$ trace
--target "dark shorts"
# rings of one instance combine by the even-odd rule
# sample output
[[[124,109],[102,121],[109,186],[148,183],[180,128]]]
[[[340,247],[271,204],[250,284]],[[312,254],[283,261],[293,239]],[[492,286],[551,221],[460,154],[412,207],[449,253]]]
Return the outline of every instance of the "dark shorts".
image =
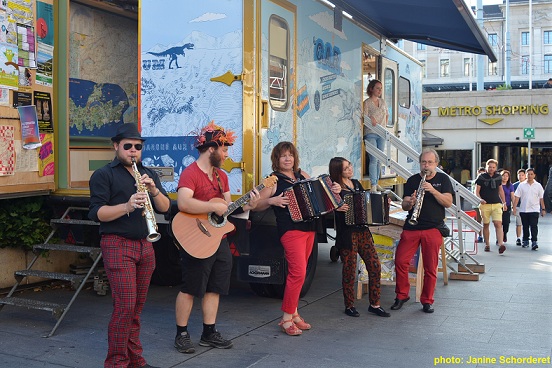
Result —
[[[223,238],[217,252],[210,257],[205,259],[194,258],[184,251],[180,250],[180,256],[182,268],[182,281],[181,292],[201,298],[208,292],[223,295],[227,295],[229,291],[232,266],[232,256],[227,239]]]

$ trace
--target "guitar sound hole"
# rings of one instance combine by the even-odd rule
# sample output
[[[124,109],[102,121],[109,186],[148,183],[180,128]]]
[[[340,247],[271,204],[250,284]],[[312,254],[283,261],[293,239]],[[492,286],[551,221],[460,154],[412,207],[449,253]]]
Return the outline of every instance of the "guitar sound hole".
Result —
[[[222,216],[220,216],[212,212],[211,217],[212,222],[219,225],[223,223],[224,221],[224,217]]]

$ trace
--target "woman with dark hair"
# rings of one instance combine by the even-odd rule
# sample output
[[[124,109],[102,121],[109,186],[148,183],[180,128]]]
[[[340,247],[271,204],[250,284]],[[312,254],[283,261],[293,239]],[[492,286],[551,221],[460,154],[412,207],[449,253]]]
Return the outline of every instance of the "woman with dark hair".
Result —
[[[380,305],[380,289],[381,267],[371,232],[367,226],[348,226],[345,222],[345,213],[348,209],[348,205],[344,204],[335,211],[336,229],[336,246],[339,250],[343,262],[342,275],[342,282],[345,307],[345,312],[348,316],[357,317],[361,316],[354,306],[354,285],[356,273],[357,252],[366,265],[369,277],[369,298],[370,304],[368,311],[382,317],[391,317]],[[340,194],[342,198],[348,193],[359,192],[364,190],[360,182],[353,178],[353,169],[351,163],[343,157],[333,157],[329,164],[329,171],[332,181],[339,184],[341,190]]]
[[[502,170],[500,173],[502,177],[502,187],[504,191],[506,205],[507,209],[503,212],[502,217],[503,237],[503,241],[506,242],[507,240],[507,233],[509,230],[510,220],[512,207],[511,206],[514,200],[514,194],[515,190],[510,178],[512,176],[508,170]],[[498,245],[498,239],[497,242]]]
[[[385,145],[384,138],[371,131],[370,126],[380,125],[386,127],[389,115],[386,104],[383,98],[381,98],[383,90],[382,83],[377,78],[370,81],[366,90],[368,97],[363,104],[363,110],[365,130],[364,140],[383,152]],[[377,191],[377,186],[380,175],[380,164],[376,157],[372,155],[369,155],[369,174],[371,185],[371,191],[373,192]]]
[[[311,325],[305,322],[298,313],[298,305],[301,290],[305,281],[307,264],[312,251],[316,233],[315,229],[316,221],[298,222],[293,222],[288,207],[289,199],[283,195],[284,191],[299,181],[309,178],[308,174],[299,168],[299,161],[298,152],[293,143],[284,141],[277,144],[273,149],[271,155],[273,174],[278,177],[277,185],[260,193],[261,198],[255,210],[259,211],[264,210],[272,206],[275,214],[279,237],[284,250],[284,255],[287,262],[288,270],[282,304],[283,317],[279,325],[287,335],[294,336],[302,334],[303,330],[311,329]],[[331,189],[336,194],[340,192],[340,187],[335,182]]]

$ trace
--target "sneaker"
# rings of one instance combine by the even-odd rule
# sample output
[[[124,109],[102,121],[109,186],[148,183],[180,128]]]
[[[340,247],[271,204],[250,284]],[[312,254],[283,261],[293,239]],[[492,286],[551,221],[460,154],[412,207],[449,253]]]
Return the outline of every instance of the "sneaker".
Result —
[[[176,336],[174,344],[175,348],[181,353],[185,353],[190,354],[195,352],[195,348],[191,340],[190,336],[188,332],[184,332],[177,336]]]
[[[500,245],[499,250],[499,254],[503,254],[506,249],[506,246],[504,245]]]
[[[200,346],[211,347],[222,349],[232,348],[233,344],[231,340],[224,339],[218,330],[214,332],[210,334],[211,335],[206,336],[202,334],[199,344]]]
[[[503,240],[504,243],[507,242],[507,235],[505,234],[504,233]]]
[[[478,236],[478,238],[477,242],[479,243],[483,243],[483,237],[482,236]]]
[[[372,185],[370,189],[371,194],[372,193],[376,193],[378,192],[377,189],[377,185]]]
[[[538,249],[538,245],[536,241],[533,241],[532,244],[531,250],[536,250]]]
[[[522,243],[522,247],[525,248],[527,248],[529,246],[529,242],[524,240]]]
[[[521,246],[521,240],[518,238],[516,241],[516,246]]]

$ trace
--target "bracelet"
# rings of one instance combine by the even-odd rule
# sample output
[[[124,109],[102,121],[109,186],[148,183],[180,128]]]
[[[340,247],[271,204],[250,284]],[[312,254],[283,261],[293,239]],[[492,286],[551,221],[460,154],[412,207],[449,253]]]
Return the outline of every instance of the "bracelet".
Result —
[[[128,201],[127,203],[126,201],[124,206],[127,216],[128,218],[129,216],[129,212],[127,207]]]
[[[153,198],[157,197],[160,193],[160,189],[158,189],[157,193],[154,195],[152,195],[152,199]]]

